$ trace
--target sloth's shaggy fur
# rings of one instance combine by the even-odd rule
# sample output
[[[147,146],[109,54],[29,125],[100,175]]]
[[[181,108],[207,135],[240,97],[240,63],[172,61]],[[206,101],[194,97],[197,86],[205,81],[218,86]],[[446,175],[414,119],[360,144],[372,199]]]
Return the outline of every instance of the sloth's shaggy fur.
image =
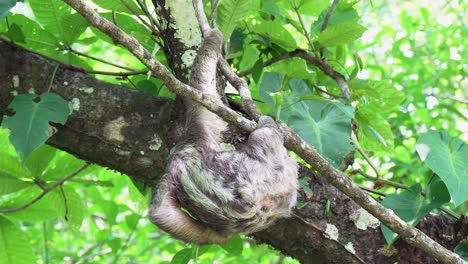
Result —
[[[281,217],[287,217],[296,201],[298,164],[295,159],[288,156],[283,144],[283,138],[273,120],[265,116],[260,118],[257,128],[249,137],[246,146],[237,151],[224,151],[220,148],[221,133],[225,128],[224,122],[216,115],[197,103],[186,99],[187,110],[187,121],[185,129],[185,140],[173,150],[166,173],[154,191],[149,214],[150,220],[177,239],[194,243],[224,243],[235,233],[250,233],[262,230]],[[222,34],[217,30],[213,30],[207,34],[199,51],[192,70],[190,85],[221,102],[220,96],[216,92],[216,66],[222,43]]]

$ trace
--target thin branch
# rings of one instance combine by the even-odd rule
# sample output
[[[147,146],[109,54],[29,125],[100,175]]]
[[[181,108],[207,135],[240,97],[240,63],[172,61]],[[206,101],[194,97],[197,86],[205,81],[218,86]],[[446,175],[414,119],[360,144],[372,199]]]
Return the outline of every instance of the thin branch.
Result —
[[[71,52],[80,56],[88,58],[106,64],[119,68],[131,71],[136,71],[136,69],[116,64],[99,58],[89,55],[85,53],[80,52],[76,50],[75,50],[69,46],[64,46],[63,49]]]
[[[321,28],[321,31],[325,30],[327,27],[332,14],[336,8],[336,7],[339,2],[339,0],[334,0],[327,13],[324,19],[324,21]]]
[[[381,177],[379,170],[377,168],[370,159],[364,151],[362,147],[361,147],[356,135],[357,134],[353,131],[351,134],[351,139],[358,151],[364,158],[374,171],[376,175],[376,180],[378,181]]]
[[[0,209],[0,213],[12,213],[26,208],[30,206],[38,201],[48,193],[53,190],[57,187],[61,185],[68,180],[72,178],[88,167],[91,163],[86,163],[69,175],[51,185],[44,188],[42,193],[34,199],[28,203],[24,205],[18,207],[5,209]]]
[[[382,196],[386,196],[387,194],[383,192],[377,190],[364,186],[360,185],[359,187],[363,190],[367,191],[368,192],[376,194]]]
[[[319,68],[323,72],[331,78],[334,79],[341,91],[342,97],[348,99],[350,95],[349,88],[344,76],[340,73],[335,70],[324,60],[320,58],[310,54],[304,50],[296,49],[296,50],[283,54],[277,57],[272,58],[263,63],[263,67],[266,67],[282,60],[291,58],[296,57],[304,59],[307,62]],[[238,74],[240,76],[244,76],[253,72],[253,67],[249,69]]]
[[[358,173],[368,179],[375,182],[381,182],[385,184],[386,185],[392,186],[396,188],[400,188],[407,189],[408,187],[408,186],[403,184],[391,181],[386,180],[382,178],[378,178],[370,175],[360,169],[356,171],[358,172]]]
[[[119,76],[124,78],[128,76],[130,76],[144,74],[146,75],[148,72],[148,70],[144,70],[128,72],[117,72],[99,71],[90,70],[86,70],[84,71],[88,74],[94,74],[112,76]]]
[[[216,12],[218,6],[220,1],[218,0],[211,0],[211,11],[210,16],[208,20],[210,25],[214,25],[215,18]]]
[[[149,30],[150,30],[152,34],[156,36],[160,36],[159,32],[157,31],[145,20],[128,4],[127,4],[125,0],[120,0],[120,1],[133,15],[137,17],[140,22]]]
[[[161,27],[157,20],[153,17],[149,11],[145,2],[141,0],[136,0],[136,1],[145,14],[153,25],[157,28],[160,33],[161,31]]]
[[[287,126],[279,120],[278,125],[284,136],[286,147],[292,150],[306,162],[310,164],[324,177],[332,184],[380,220],[389,228],[399,234],[401,238],[410,244],[421,249],[444,263],[457,264],[465,263],[458,255],[445,248],[433,240],[421,231],[406,223],[395,215],[392,211],[385,208],[366,193],[345,174],[337,170],[301,138]],[[91,24],[112,38],[114,42],[122,45],[130,51],[158,77],[162,80],[171,91],[179,95],[195,100],[211,111],[217,114],[227,122],[235,125],[247,131],[253,131],[256,127],[254,123],[244,118],[231,109],[216,101],[192,87],[181,82],[163,65],[158,61],[134,38],[130,36],[98,14],[92,7],[80,0],[63,0],[87,20]]]
[[[333,98],[342,98],[341,96],[334,94],[331,93],[325,90],[314,84],[311,86],[318,91],[327,95]]]
[[[297,5],[296,0],[292,1],[293,4],[293,8],[298,18],[300,24],[303,31],[303,33],[307,40],[311,49],[315,54],[317,51],[310,37],[310,35],[305,25],[301,15],[299,12],[299,8]]]

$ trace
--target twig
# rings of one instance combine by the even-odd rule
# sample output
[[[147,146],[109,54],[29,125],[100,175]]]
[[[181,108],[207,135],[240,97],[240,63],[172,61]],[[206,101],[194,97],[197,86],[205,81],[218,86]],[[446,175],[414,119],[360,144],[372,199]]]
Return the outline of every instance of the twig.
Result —
[[[133,14],[133,15],[137,17],[140,22],[149,30],[150,30],[152,34],[156,36],[160,36],[159,32],[154,29],[149,23],[142,18],[141,17],[131,6],[126,3],[126,1],[122,0],[119,1]]]
[[[364,190],[371,193],[377,194],[381,196],[384,196],[384,198],[387,194],[383,192],[377,190],[364,186],[360,185],[359,187],[363,190]]]
[[[339,0],[334,0],[327,13],[324,19],[324,21],[321,28],[321,31],[325,30],[327,27],[332,14],[336,8],[337,4],[338,4]]]
[[[316,170],[332,184],[374,216],[410,244],[421,249],[444,263],[451,264],[463,264],[464,262],[458,255],[445,248],[433,240],[421,231],[406,223],[389,210],[385,208],[357,186],[348,176],[337,170],[301,138],[287,126],[279,120],[278,125],[285,138],[285,146],[295,152],[308,163],[313,165]],[[122,45],[144,64],[159,78],[165,83],[169,90],[179,95],[192,99],[218,115],[226,121],[250,132],[256,128],[254,123],[244,118],[231,109],[216,101],[192,87],[181,82],[163,65],[158,61],[134,38],[130,36],[98,14],[92,7],[80,0],[63,0],[87,20],[91,24],[112,38],[114,42]]]
[[[69,51],[78,55],[84,57],[106,64],[119,68],[131,71],[136,71],[136,69],[116,64],[99,58],[89,55],[85,53],[80,52],[76,50],[75,50],[69,46],[64,46],[64,48],[62,49]]]
[[[91,163],[86,163],[69,175],[60,180],[53,184],[44,188],[41,194],[34,199],[28,203],[24,205],[18,207],[5,209],[0,209],[0,213],[12,213],[26,208],[30,206],[38,201],[48,193],[68,180],[72,178],[88,167]]]
[[[341,91],[342,97],[348,99],[350,95],[349,88],[344,76],[340,73],[335,70],[324,60],[318,57],[312,55],[308,53],[304,50],[296,49],[296,50],[286,53],[274,58],[270,59],[263,63],[263,67],[266,67],[272,64],[282,60],[291,58],[298,57],[303,59],[309,63],[314,65],[327,75],[336,81],[337,84]],[[239,76],[244,76],[253,72],[253,67],[245,71],[239,73]]]
[[[56,63],[58,64],[56,65],[53,72],[48,86],[48,90],[46,91],[50,92],[52,85],[55,79],[56,73],[60,65],[60,63]]]
[[[393,187],[406,189],[409,187],[406,185],[402,184],[391,181],[386,180],[382,178],[378,178],[370,175],[360,169],[356,171],[358,172],[358,173],[368,179],[375,182],[378,181],[390,186],[394,186]]]
[[[211,0],[211,11],[210,16],[208,20],[210,25],[214,25],[216,11],[220,1],[218,0]]]
[[[136,75],[145,74],[145,76],[148,72],[148,70],[144,70],[128,72],[117,72],[99,71],[90,70],[86,70],[84,71],[88,74],[94,74],[112,76],[119,76],[124,77]]]
[[[341,96],[334,94],[331,93],[323,89],[322,89],[318,86],[314,84],[312,84],[312,87],[318,91],[327,95],[334,98],[342,98]]]
[[[145,14],[151,22],[158,30],[160,33],[161,31],[161,27],[157,20],[153,17],[149,11],[145,2],[141,0],[136,0],[136,1]]]
[[[370,159],[364,151],[360,145],[355,132],[353,131],[351,134],[351,139],[358,151],[364,158],[374,171],[376,175],[376,180],[378,181],[381,177],[380,173],[377,168]]]
[[[290,2],[294,3],[293,4],[293,8],[298,18],[300,24],[303,31],[303,33],[307,40],[311,49],[315,54],[317,51],[310,37],[310,35],[304,23],[301,15],[299,12],[299,8],[297,5],[295,0]]]

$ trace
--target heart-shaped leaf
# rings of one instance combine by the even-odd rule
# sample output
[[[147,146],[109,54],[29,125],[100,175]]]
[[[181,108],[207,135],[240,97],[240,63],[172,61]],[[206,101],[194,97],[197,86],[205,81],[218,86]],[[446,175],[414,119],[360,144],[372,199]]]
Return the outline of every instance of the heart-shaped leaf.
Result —
[[[11,130],[9,139],[16,149],[17,153],[24,155],[24,160],[26,160],[28,155],[35,149],[46,141],[51,133],[52,128],[48,122],[53,122],[63,124],[65,123],[70,113],[68,102],[59,95],[51,93],[45,93],[39,96],[31,94],[23,94],[16,96],[9,106],[16,113],[12,116],[4,116],[2,126],[3,127]]]
[[[444,181],[453,199],[454,204],[457,206],[461,204],[468,199],[468,145],[458,138],[451,139],[447,132],[443,131],[430,131],[420,137],[416,145],[416,149],[422,161]]]

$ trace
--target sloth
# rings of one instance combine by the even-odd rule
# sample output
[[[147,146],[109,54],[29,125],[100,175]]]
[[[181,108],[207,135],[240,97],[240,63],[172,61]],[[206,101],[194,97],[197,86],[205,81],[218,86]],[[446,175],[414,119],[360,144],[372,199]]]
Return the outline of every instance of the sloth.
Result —
[[[167,171],[154,189],[149,211],[149,217],[152,222],[177,239],[190,243],[207,244],[216,243],[221,244],[226,242],[235,234],[240,233],[249,234],[266,228],[279,218],[288,217],[296,202],[298,184],[297,181],[298,165],[295,159],[288,156],[287,151],[283,145],[283,137],[272,118],[263,115],[259,120],[256,129],[249,135],[246,145],[235,151],[223,151],[221,147],[221,132],[227,128],[224,121],[201,105],[189,99],[183,99],[186,106],[186,120],[183,140],[174,147],[169,158]],[[200,91],[221,103],[221,98],[216,90],[216,67],[223,40],[220,30],[214,29],[207,33],[195,59],[189,84]]]

